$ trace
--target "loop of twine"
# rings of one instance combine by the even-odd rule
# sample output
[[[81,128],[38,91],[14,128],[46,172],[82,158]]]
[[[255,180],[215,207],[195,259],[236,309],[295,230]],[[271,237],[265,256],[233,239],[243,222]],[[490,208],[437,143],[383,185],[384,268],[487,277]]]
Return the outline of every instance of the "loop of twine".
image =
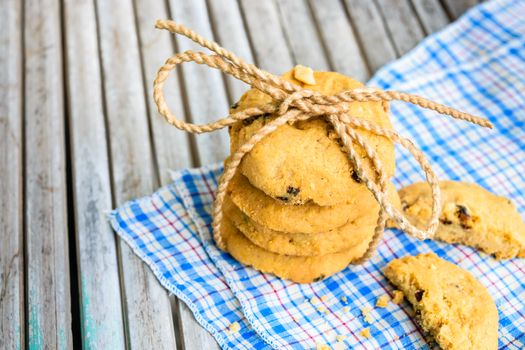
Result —
[[[160,69],[154,82],[154,98],[159,112],[169,123],[182,130],[192,133],[201,133],[212,132],[251,117],[268,113],[278,116],[261,128],[244,144],[233,153],[226,165],[217,190],[213,211],[213,237],[217,245],[224,250],[225,246],[221,236],[222,208],[228,186],[244,156],[253,149],[259,141],[282,125],[323,115],[332,125],[341,139],[356,172],[377,201],[380,207],[376,229],[365,255],[353,263],[361,263],[369,259],[380,241],[385,228],[387,218],[393,218],[402,230],[419,239],[432,238],[438,228],[441,209],[440,191],[437,178],[424,155],[409,139],[399,136],[396,132],[381,127],[371,122],[350,116],[348,112],[348,102],[387,101],[404,101],[460,120],[464,120],[485,127],[492,128],[492,124],[488,121],[412,94],[367,88],[352,89],[329,97],[300,87],[247,63],[216,43],[207,40],[184,26],[168,20],[157,20],[156,28],[165,29],[173,33],[182,35],[215,53],[211,55],[200,52],[186,51],[170,57]],[[200,125],[185,122],[176,118],[170,111],[163,96],[163,85],[170,71],[183,62],[194,62],[222,71],[271,96],[277,102],[261,106],[248,108],[211,123]],[[406,148],[419,163],[432,190],[432,214],[425,230],[419,229],[407,220],[405,216],[392,206],[387,194],[386,187],[388,180],[379,158],[356,129],[362,129],[386,138]],[[372,163],[377,183],[370,179],[363,169],[362,161],[357,154],[354,144],[359,145]]]

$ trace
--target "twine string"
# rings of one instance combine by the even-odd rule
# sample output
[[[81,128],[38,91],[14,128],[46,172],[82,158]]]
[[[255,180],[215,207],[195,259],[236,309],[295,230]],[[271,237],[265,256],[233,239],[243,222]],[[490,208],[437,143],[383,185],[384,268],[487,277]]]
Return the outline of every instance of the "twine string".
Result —
[[[334,128],[341,140],[354,170],[379,204],[379,214],[373,237],[364,255],[353,263],[362,263],[371,257],[381,239],[388,218],[395,220],[401,229],[419,239],[432,238],[438,228],[441,209],[440,191],[437,178],[425,156],[409,139],[399,136],[396,132],[379,126],[371,122],[349,115],[349,102],[381,102],[402,101],[487,128],[492,128],[492,124],[487,120],[426,99],[416,95],[395,91],[385,91],[368,88],[351,89],[335,95],[327,96],[300,87],[244,61],[231,52],[215,43],[208,40],[184,26],[168,20],[160,20],[155,23],[157,28],[185,36],[215,54],[208,54],[201,52],[186,51],[171,56],[160,69],[154,82],[154,99],[159,112],[169,123],[182,130],[192,133],[203,133],[212,132],[249,118],[264,114],[271,114],[277,116],[257,131],[247,142],[236,149],[225,164],[224,172],[220,179],[213,208],[213,237],[219,248],[226,249],[221,234],[221,224],[223,217],[222,207],[229,184],[236,172],[244,156],[253,149],[258,142],[282,125],[316,117],[324,117]],[[234,112],[226,117],[210,123],[200,125],[185,122],[172,114],[164,98],[163,89],[164,83],[170,73],[176,66],[186,62],[192,62],[210,67],[232,76],[269,95],[275,102]],[[378,136],[384,137],[406,148],[419,163],[432,190],[432,213],[425,229],[416,228],[405,216],[392,206],[387,193],[388,180],[380,159],[374,150],[356,129],[366,130]],[[355,144],[359,146],[371,162],[373,170],[372,179],[364,170],[362,160],[355,148]]]

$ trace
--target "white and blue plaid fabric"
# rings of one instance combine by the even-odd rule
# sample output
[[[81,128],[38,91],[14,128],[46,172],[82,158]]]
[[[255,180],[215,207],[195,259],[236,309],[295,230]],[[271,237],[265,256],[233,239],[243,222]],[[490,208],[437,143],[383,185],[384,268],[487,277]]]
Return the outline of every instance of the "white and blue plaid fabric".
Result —
[[[316,344],[329,344],[332,348],[375,349],[419,349],[427,347],[421,330],[414,321],[412,309],[407,303],[380,308],[373,307],[379,295],[392,294],[393,289],[380,270],[394,258],[431,251],[471,272],[488,290],[499,310],[499,348],[525,349],[525,260],[497,261],[466,246],[456,246],[430,241],[421,242],[395,230],[388,230],[373,259],[361,266],[352,266],[323,281],[306,285],[294,284],[243,266],[216,248],[211,238],[211,205],[222,167],[215,165],[197,169],[178,171],[173,174],[173,182],[150,196],[129,202],[111,213],[111,223],[116,231],[149,266],[164,286],[188,305],[197,319],[225,349],[278,348],[315,348]],[[380,70],[368,85],[414,93],[490,119],[495,126],[495,130],[487,130],[402,103],[392,103],[392,119],[397,130],[414,141],[426,154],[440,178],[475,182],[494,192],[512,199],[521,213],[525,213],[525,1],[503,0],[488,2],[473,9],[455,23],[425,40],[407,55]],[[397,171],[394,182],[398,188],[423,179],[416,162],[402,150],[397,155]],[[371,306],[371,324],[364,320],[360,309]],[[313,297],[326,296],[321,302],[326,312],[308,301]],[[229,334],[228,325],[239,322],[241,331]],[[367,326],[373,337],[366,339],[359,333]],[[347,336],[343,342],[336,346],[335,335]]]

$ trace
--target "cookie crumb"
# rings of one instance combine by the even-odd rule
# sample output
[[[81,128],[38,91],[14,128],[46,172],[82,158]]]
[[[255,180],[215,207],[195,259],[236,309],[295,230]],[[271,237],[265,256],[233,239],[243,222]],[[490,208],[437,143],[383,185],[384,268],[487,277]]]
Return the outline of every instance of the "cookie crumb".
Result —
[[[370,307],[366,306],[361,309],[361,312],[364,318],[365,322],[366,322],[370,324],[373,322],[373,319],[371,315],[370,316],[370,311],[372,310]]]
[[[350,309],[349,307],[343,307],[342,311],[345,313],[348,313]]]
[[[322,306],[318,306],[320,307],[317,307],[317,311],[321,313],[325,313],[327,311],[326,307]]]
[[[347,345],[343,342],[336,342],[333,346],[333,350],[348,350],[348,349]]]
[[[325,344],[317,344],[316,349],[317,350],[331,350],[329,346]]]
[[[315,85],[316,83],[313,70],[309,67],[304,66],[300,65],[296,65],[294,68],[294,78],[306,84],[311,85]]]
[[[320,300],[324,302],[326,302],[328,300],[328,296],[326,295],[322,295],[324,296],[321,296]]]
[[[314,298],[313,296],[310,300],[311,304],[315,305],[319,303],[320,303],[320,299],[319,298],[314,296]]]
[[[228,329],[230,333],[231,334],[239,332],[240,328],[241,328],[238,322],[232,322],[228,327]]]
[[[367,339],[371,337],[370,328],[365,328],[360,331],[362,332],[360,332],[363,337],[367,338]]]
[[[345,340],[346,338],[346,336],[344,335],[337,335],[336,337],[336,341],[339,342],[341,342]]]
[[[294,322],[299,323],[297,318],[294,316],[291,317]]]
[[[341,297],[341,302],[345,303],[345,305],[348,301],[348,300],[346,296],[342,296],[344,297]]]
[[[387,295],[381,295],[377,300],[375,305],[378,307],[382,308],[386,308],[388,305],[389,300],[389,296]]]
[[[396,304],[400,304],[403,300],[404,298],[404,294],[403,292],[399,290],[395,290],[393,293],[394,295],[392,299],[392,302]]]

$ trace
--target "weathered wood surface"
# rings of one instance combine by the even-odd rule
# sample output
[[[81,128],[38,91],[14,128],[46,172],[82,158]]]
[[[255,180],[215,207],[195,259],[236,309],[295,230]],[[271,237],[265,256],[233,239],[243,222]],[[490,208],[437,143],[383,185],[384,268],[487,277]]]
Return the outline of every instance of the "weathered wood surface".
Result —
[[[143,70],[145,94],[149,118],[152,125],[151,135],[155,153],[155,157],[161,184],[170,183],[169,170],[179,169],[189,167],[194,164],[191,153],[188,134],[168,125],[164,119],[157,111],[153,98],[153,82],[159,69],[166,59],[175,53],[175,49],[172,35],[165,31],[155,30],[153,25],[158,18],[169,18],[168,9],[165,3],[157,1],[153,2],[146,0],[135,0],[137,19],[138,33]],[[186,119],[185,103],[183,91],[180,80],[180,71],[176,70],[168,79],[165,84],[164,91],[165,97],[174,115],[181,119]]]
[[[378,0],[379,7],[389,32],[398,56],[403,55],[416,45],[420,41],[424,38],[424,34],[416,16],[411,7],[409,0]]]
[[[64,5],[64,30],[65,34],[64,53],[67,68],[66,80],[67,112],[69,123],[69,131],[74,209],[78,280],[70,282],[78,284],[81,325],[81,344],[86,349],[125,349],[124,321],[122,311],[116,238],[107,221],[106,212],[112,207],[111,182],[106,134],[104,102],[100,61],[92,58],[98,56],[97,29],[95,7],[92,0],[65,0]]]
[[[281,74],[289,70],[293,65],[294,60],[290,54],[279,17],[277,6],[274,1],[261,1],[239,0],[246,25],[252,45],[255,62],[260,68],[267,70],[275,74]]]
[[[157,184],[149,128],[148,113],[145,101],[145,95],[134,10],[131,0],[123,1],[111,0],[96,1],[103,77],[103,82],[110,149],[114,205],[120,205],[130,199],[150,193],[154,190]],[[126,334],[129,347],[136,349],[175,349],[176,341],[169,299],[166,291],[160,285],[152,273],[124,242],[119,241],[121,284]]]
[[[312,12],[316,20],[317,24],[332,71],[333,70],[352,77],[361,81],[366,81],[369,77],[369,70],[360,48],[355,34],[348,17],[341,14],[345,14],[345,8],[341,1],[337,0],[311,0],[310,3]]]
[[[64,124],[64,105],[63,72],[60,7],[58,0],[30,1],[24,3],[25,19],[24,23],[25,87],[24,105],[25,151],[25,218],[27,302],[27,346],[31,349],[39,349],[45,347],[52,349],[70,349],[72,345],[70,283],[68,241],[68,214],[66,202],[66,158]]]
[[[444,8],[440,4],[439,0],[416,0],[412,2],[419,19],[424,31],[427,35],[435,32],[445,27],[449,22],[447,15]]]
[[[450,14],[450,15],[453,20],[458,18],[470,8],[484,1],[485,0],[443,0],[444,3],[446,8]],[[418,0],[413,0],[416,1]]]
[[[7,233],[0,237],[0,348],[68,348],[80,343],[84,348],[179,349],[214,349],[218,347],[212,337],[197,324],[188,308],[166,293],[147,267],[111,231],[105,219],[107,210],[135,197],[150,193],[157,187],[170,181],[168,170],[220,161],[229,150],[226,131],[212,136],[189,136],[168,125],[157,113],[152,98],[152,81],[162,62],[174,52],[198,48],[188,40],[153,29],[155,19],[173,18],[272,73],[281,74],[299,63],[323,70],[335,70],[365,81],[381,66],[409,50],[425,36],[440,29],[476,2],[471,0],[269,0],[263,1],[241,0],[151,1],[143,0],[50,0],[22,2],[7,0],[0,3],[0,149],[1,223]],[[210,121],[226,115],[228,108],[247,88],[244,84],[209,69],[191,63],[175,71],[165,84],[167,102],[178,117],[200,123]],[[72,303],[70,298],[77,295],[80,299]]]
[[[254,62],[251,48],[247,33],[245,29],[241,12],[238,2],[235,0],[223,0],[221,1],[208,1],[209,13],[210,21],[216,37],[216,41],[227,49],[233,52],[239,57],[248,62]],[[236,102],[249,87],[244,83],[232,77],[226,76],[226,85],[230,103]]]
[[[347,12],[353,24],[368,65],[371,75],[385,64],[396,57],[396,53],[382,16],[375,1],[363,0],[344,0]]]
[[[25,347],[24,301],[23,232],[22,192],[23,172],[22,156],[23,152],[22,127],[23,80],[22,71],[23,67],[22,42],[22,6],[17,0],[0,2],[0,155],[0,230],[3,230],[0,237],[0,349],[21,349]]]
[[[316,24],[307,2],[300,0],[278,0],[277,3],[280,14],[280,18],[288,45],[295,62],[294,63],[308,66],[315,70],[328,70],[328,61],[324,51],[322,42],[318,32]],[[264,27],[260,30],[265,30]]]
[[[169,18],[168,10],[164,3],[139,0],[136,3],[137,22],[140,40],[147,102],[152,126],[152,136],[155,152],[160,184],[164,185],[170,182],[169,171],[194,166],[195,162],[190,151],[189,139],[187,134],[168,125],[164,119],[158,114],[152,97],[153,93],[153,87],[152,83],[156,76],[158,68],[163,64],[165,59],[174,53],[173,37],[167,31],[152,30],[152,25],[158,18]],[[210,349],[219,348],[212,336],[201,328],[188,309],[184,304],[173,298],[171,303],[173,315],[178,326],[177,332],[178,336],[177,341],[184,349]],[[181,71],[175,71],[165,84],[165,95],[174,114],[178,117],[184,119],[185,115],[185,100],[180,80]],[[179,315],[183,320],[179,322]]]
[[[219,71],[189,63],[180,67],[183,78],[183,87],[187,100],[186,114],[195,123],[206,123],[223,116],[228,110],[229,103],[225,87],[225,82]],[[198,33],[208,39],[214,39],[205,0],[195,0],[191,1],[179,0],[170,0],[171,18],[190,27]],[[229,148],[229,140],[225,129],[218,132],[200,135],[194,139],[197,146],[198,164],[206,164],[219,161],[227,156]],[[177,50],[182,52],[191,49],[198,51],[204,50],[188,39],[179,36],[175,38]]]

